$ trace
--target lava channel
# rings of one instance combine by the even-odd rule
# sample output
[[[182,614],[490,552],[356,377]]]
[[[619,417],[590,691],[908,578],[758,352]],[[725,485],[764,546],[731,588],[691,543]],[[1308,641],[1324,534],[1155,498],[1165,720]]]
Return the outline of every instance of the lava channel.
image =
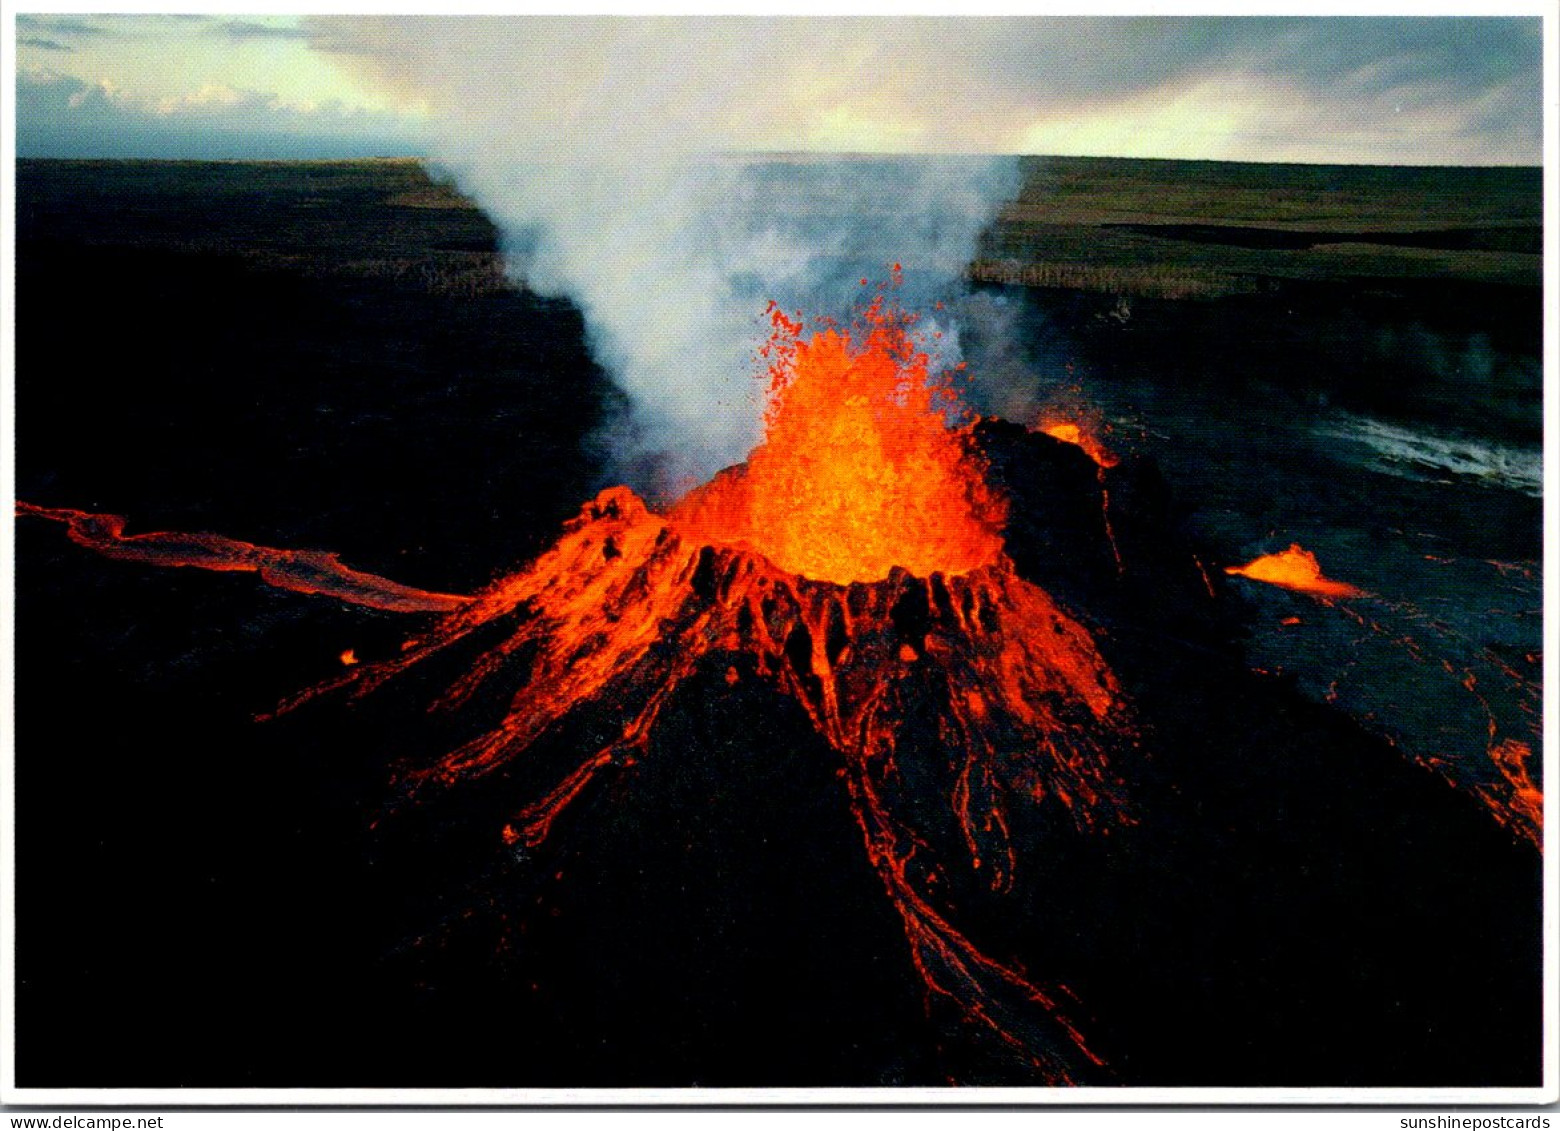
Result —
[[[189,567],[221,572],[254,572],[272,586],[301,593],[331,597],[346,603],[397,613],[446,613],[462,606],[468,597],[420,590],[379,576],[350,569],[332,552],[267,548],[209,533],[152,532],[126,536],[126,519],[119,515],[42,507],[18,501],[15,514],[44,518],[66,525],[69,540],[110,558],[153,565]]]

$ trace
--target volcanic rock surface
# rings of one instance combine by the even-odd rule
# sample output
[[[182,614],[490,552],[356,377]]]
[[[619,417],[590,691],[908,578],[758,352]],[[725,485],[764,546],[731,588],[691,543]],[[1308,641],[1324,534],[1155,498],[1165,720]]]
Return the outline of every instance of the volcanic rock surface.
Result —
[[[1010,496],[1004,562],[963,575],[840,586],[797,579],[751,553],[691,544],[627,492],[609,492],[586,508],[547,557],[384,661],[348,672],[359,719],[380,714],[404,757],[398,789],[377,829],[385,859],[436,887],[408,897],[442,909],[385,968],[426,988],[433,1012],[452,1029],[486,1017],[466,1067],[439,1077],[468,1083],[773,1085],[1003,1083],[1391,1086],[1534,1084],[1539,1076],[1540,859],[1476,805],[1343,716],[1242,662],[1238,604],[1180,531],[1172,494],[1153,468],[1135,460],[1101,469],[1079,447],[999,421],[983,421],[972,432],[993,481]],[[987,712],[964,696],[1007,646],[1036,638],[1061,645],[1023,671],[1047,673]],[[342,709],[327,697],[277,724],[293,728]],[[417,689],[452,709],[421,718],[404,708]]]

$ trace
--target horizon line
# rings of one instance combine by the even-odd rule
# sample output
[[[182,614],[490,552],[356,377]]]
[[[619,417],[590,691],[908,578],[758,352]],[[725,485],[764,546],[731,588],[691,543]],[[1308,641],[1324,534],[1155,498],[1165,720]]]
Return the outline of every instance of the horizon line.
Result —
[[[1035,161],[1085,161],[1310,168],[1389,169],[1528,170],[1543,172],[1545,163],[1520,161],[1463,163],[1328,160],[1322,161],[1240,159],[1213,157],[1164,157],[1133,155],[950,151],[880,151],[756,150],[692,154],[683,160],[864,161],[946,159],[989,160],[1006,158]],[[413,153],[356,154],[335,156],[267,157],[190,157],[180,156],[11,154],[16,163],[40,161],[90,163],[217,165],[269,165],[415,163],[436,166],[446,163],[436,157]],[[538,165],[602,164],[590,158],[517,158],[513,161]]]

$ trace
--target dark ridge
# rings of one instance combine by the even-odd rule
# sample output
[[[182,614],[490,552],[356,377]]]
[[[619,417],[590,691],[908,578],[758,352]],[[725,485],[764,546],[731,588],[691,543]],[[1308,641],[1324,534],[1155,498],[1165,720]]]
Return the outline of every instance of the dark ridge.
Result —
[[[1270,250],[1309,250],[1318,246],[1341,243],[1464,251],[1475,250],[1543,254],[1543,228],[1537,225],[1473,228],[1450,228],[1415,231],[1319,231],[1241,226],[1137,223],[1107,223],[1099,226],[1168,240]]]

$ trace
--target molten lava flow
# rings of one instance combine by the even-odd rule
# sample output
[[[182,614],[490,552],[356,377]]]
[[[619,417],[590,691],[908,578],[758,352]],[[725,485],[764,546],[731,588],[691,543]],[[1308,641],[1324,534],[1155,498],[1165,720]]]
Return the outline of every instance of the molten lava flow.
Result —
[[[1485,788],[1479,791],[1483,799],[1501,822],[1538,848],[1542,848],[1543,792],[1532,779],[1528,763],[1532,757],[1532,749],[1527,743],[1513,739],[1506,739],[1493,744],[1489,751],[1490,758],[1505,783],[1506,789]]]
[[[70,540],[111,558],[164,566],[186,566],[222,572],[255,572],[269,585],[302,593],[329,596],[345,602],[391,612],[408,613],[444,613],[456,609],[469,598],[420,590],[346,567],[334,553],[273,549],[206,533],[193,534],[157,532],[125,536],[126,521],[122,516],[40,507],[18,501],[17,516],[36,516],[66,524]]]
[[[800,323],[773,309],[774,333],[764,351],[772,362],[765,437],[746,463],[691,494],[674,512],[674,521],[693,538],[718,545],[749,547],[785,570],[808,578],[842,583],[883,580],[895,566],[923,577],[935,572],[964,573],[995,561],[1002,552],[1003,501],[988,488],[965,435],[949,429],[945,415],[952,390],[929,373],[929,358],[913,333],[914,317],[886,304],[881,293],[849,331],[825,328],[803,341]]]
[[[1364,591],[1354,586],[1325,577],[1315,555],[1297,544],[1293,544],[1283,552],[1262,556],[1243,566],[1226,567],[1226,573],[1239,576],[1322,597],[1357,597],[1366,595]]]
[[[1542,791],[1528,769],[1532,747],[1528,741],[1503,735],[1513,721],[1520,721],[1536,744],[1542,738],[1541,685],[1481,641],[1473,640],[1409,602],[1391,600],[1323,577],[1315,556],[1294,545],[1288,550],[1227,571],[1308,593],[1365,631],[1353,643],[1356,660],[1370,640],[1384,642],[1394,662],[1409,661],[1425,670],[1411,678],[1416,694],[1423,695],[1431,680],[1448,679],[1444,693],[1448,700],[1463,696],[1484,726],[1482,758],[1454,745],[1415,749],[1398,736],[1383,736],[1415,761],[1441,775],[1454,788],[1470,791],[1502,826],[1534,848],[1542,850]],[[1347,709],[1369,724],[1376,716],[1368,690],[1363,699],[1334,678],[1323,694],[1328,702],[1343,705],[1348,698],[1355,701]],[[1303,623],[1299,616],[1284,616],[1278,623],[1289,628]],[[1370,598],[1368,602],[1341,602],[1336,597]]]

